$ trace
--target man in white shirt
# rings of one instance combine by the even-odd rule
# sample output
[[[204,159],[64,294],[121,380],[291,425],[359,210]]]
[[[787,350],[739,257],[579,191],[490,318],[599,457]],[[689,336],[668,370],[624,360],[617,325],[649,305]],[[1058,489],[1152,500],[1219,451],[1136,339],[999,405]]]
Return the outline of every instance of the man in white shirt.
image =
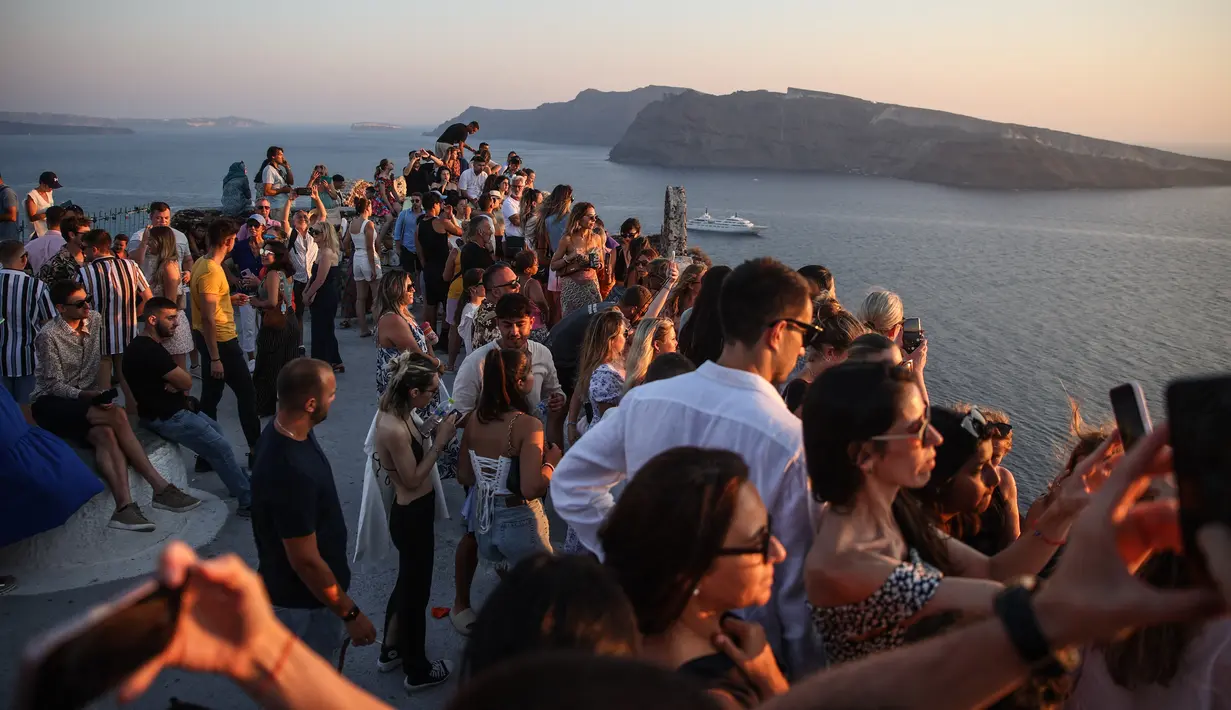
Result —
[[[504,241],[506,256],[512,256],[523,249],[525,242],[520,221],[520,200],[523,194],[526,178],[519,175],[510,179],[509,195],[505,197],[501,212],[506,224]]]
[[[487,172],[483,170],[484,164],[472,160],[470,167],[461,173],[458,184],[460,190],[472,200],[477,200],[483,189],[488,176]]]
[[[295,316],[300,325],[299,346],[302,352],[303,346],[303,322],[307,307],[304,301],[303,293],[309,284],[311,273],[317,259],[319,248],[314,239],[327,228],[319,222],[310,226],[307,214],[301,211],[296,213],[291,221],[292,229],[290,240],[289,258],[294,268],[293,283],[293,293]]]
[[[260,187],[258,197],[264,197],[269,199],[274,214],[280,214],[288,199],[294,200],[294,189],[291,185],[293,178],[282,148],[272,145],[267,151],[267,161],[260,174]]]
[[[824,660],[812,630],[803,579],[804,559],[812,539],[814,503],[809,491],[801,423],[786,407],[775,385],[783,382],[817,329],[812,324],[812,309],[807,282],[794,271],[773,259],[763,258],[742,263],[725,280],[720,299],[720,320],[726,338],[720,360],[703,364],[696,372],[634,388],[568,451],[551,480],[551,496],[558,515],[573,528],[583,546],[601,555],[597,532],[614,504],[613,489],[638,471],[650,459],[668,449],[685,446],[731,450],[743,456],[751,471],[751,478],[773,518],[775,533],[787,551],[787,559],[777,567],[771,602],[765,607],[747,610],[749,619],[761,623],[787,676],[799,678]]]
[[[140,266],[146,254],[146,236],[151,228],[161,226],[170,228],[171,216],[171,210],[168,204],[164,202],[151,202],[149,211],[150,217],[150,224],[142,230],[133,233],[130,238],[128,252],[130,258]],[[187,236],[181,231],[171,228],[174,235],[184,281],[179,292],[186,294],[188,290],[186,285],[194,263]]]
[[[519,293],[507,293],[497,302],[495,310],[497,325],[500,331],[500,338],[484,345],[467,356],[458,369],[453,390],[454,407],[463,414],[470,412],[477,406],[482,380],[483,361],[487,354],[495,348],[524,350],[530,355],[534,386],[526,398],[532,410],[546,397],[547,418],[546,437],[549,443],[561,444],[566,399],[555,368],[550,348],[528,339],[533,324],[529,299]]]
[[[62,220],[65,215],[65,209],[59,206],[51,206],[46,211],[47,230],[42,236],[32,240],[27,245],[27,250],[29,265],[33,273],[37,274],[45,262],[62,249],[66,242],[60,230]]]

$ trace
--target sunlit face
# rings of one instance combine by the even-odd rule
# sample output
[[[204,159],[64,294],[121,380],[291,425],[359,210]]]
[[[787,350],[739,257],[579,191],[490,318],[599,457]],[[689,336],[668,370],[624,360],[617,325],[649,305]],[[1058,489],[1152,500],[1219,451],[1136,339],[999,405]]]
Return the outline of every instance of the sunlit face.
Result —
[[[401,305],[409,305],[413,302],[415,291],[413,278],[406,278],[404,287],[406,294]]]
[[[668,325],[659,339],[654,341],[652,346],[656,356],[667,353],[672,353],[676,352],[678,348],[678,344],[676,331],[673,325]]]
[[[775,566],[786,559],[786,550],[773,534],[771,520],[756,488],[746,481],[740,488],[736,498],[733,517],[723,544],[723,549],[735,551],[750,550],[736,554],[721,554],[696,586],[697,592],[690,604],[698,612],[722,612],[741,608],[766,605],[771,597]]]
[[[307,230],[309,222],[306,214],[302,212],[297,212],[292,219],[292,225],[296,231],[302,234]]]
[[[494,274],[491,285],[488,289],[489,300],[497,301],[504,296],[510,293],[515,293],[520,291],[520,284],[515,273],[510,268],[504,268]]]
[[[805,332],[801,326],[790,322],[780,322],[770,327],[766,334],[767,341],[772,349],[773,383],[782,383],[788,379],[800,356],[804,354],[804,345]],[[810,323],[812,319],[812,303],[806,300],[801,308],[788,317],[800,323]]]
[[[267,200],[261,199],[256,204],[256,211],[262,214],[267,217],[271,210],[271,204]]]
[[[982,514],[990,505],[994,491],[1000,482],[999,473],[992,462],[993,448],[991,440],[981,440],[972,456],[946,485],[949,490],[942,495],[945,513],[967,513]]]
[[[260,253],[261,258],[260,260],[263,265],[268,266],[273,265],[275,258],[274,252],[268,248],[263,248]]]
[[[856,462],[866,476],[876,479],[886,484],[912,489],[922,488],[928,482],[935,463],[935,447],[943,443],[943,438],[927,421],[927,409],[916,385],[911,383],[904,386],[903,392],[899,399],[899,412],[894,422],[884,435],[891,436],[916,435],[925,428],[922,442],[915,436],[864,443],[858,453]]]
[[[529,316],[515,319],[497,319],[497,325],[501,336],[500,347],[507,349],[524,349],[528,341],[533,322]]]
[[[625,351],[626,345],[626,338],[625,329],[622,325],[611,338],[611,352],[617,356],[622,357]]]
[[[178,311],[171,309],[163,309],[155,315],[146,320],[152,323],[160,338],[167,339],[172,338],[178,326]]]
[[[166,227],[170,226],[171,216],[171,211],[168,209],[155,212],[151,215],[151,225],[155,227]]]
[[[1013,445],[1013,434],[1011,433],[1006,437],[1000,437],[992,439],[992,463],[997,466],[1001,465],[1004,458],[1012,451]]]
[[[410,391],[410,404],[417,409],[421,409],[430,405],[436,393],[439,389],[439,376],[433,376],[431,385],[422,390],[412,388]]]
[[[306,409],[309,414],[313,424],[319,424],[327,418],[330,408],[336,397],[336,377],[332,371],[322,371],[320,392],[320,396],[309,399],[306,405]]]

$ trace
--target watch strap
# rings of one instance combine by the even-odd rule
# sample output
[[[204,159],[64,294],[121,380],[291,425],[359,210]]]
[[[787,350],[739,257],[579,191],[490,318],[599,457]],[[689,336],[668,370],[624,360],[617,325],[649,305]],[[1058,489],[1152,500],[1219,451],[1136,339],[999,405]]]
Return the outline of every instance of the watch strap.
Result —
[[[1037,587],[1037,578],[1025,577],[1014,581],[995,597],[993,604],[994,613],[1000,619],[1013,646],[1023,661],[1039,675],[1046,677],[1057,677],[1067,672],[1069,663],[1064,661],[1053,651],[1040,626],[1032,602],[1032,597]]]
[[[361,611],[358,605],[353,605],[351,609],[342,617],[345,622],[350,622],[354,620],[360,615]]]

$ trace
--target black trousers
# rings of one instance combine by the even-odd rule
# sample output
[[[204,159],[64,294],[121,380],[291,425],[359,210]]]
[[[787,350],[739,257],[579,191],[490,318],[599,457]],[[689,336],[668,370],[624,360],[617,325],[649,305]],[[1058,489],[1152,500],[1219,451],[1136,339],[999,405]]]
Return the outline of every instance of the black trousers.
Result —
[[[399,553],[399,570],[397,580],[386,607],[386,633],[391,619],[397,618],[396,646],[403,661],[403,670],[412,681],[421,681],[430,672],[431,666],[426,656],[426,624],[434,563],[434,545],[435,491],[404,505],[392,503],[389,523],[392,541]]]
[[[230,388],[235,395],[240,423],[250,450],[254,447],[260,435],[260,424],[256,408],[256,392],[247,364],[247,359],[240,347],[237,338],[217,343],[218,354],[224,370],[224,377],[220,379],[211,376],[211,357],[204,338],[200,331],[194,330],[193,335],[195,344],[203,359],[201,376],[202,382],[201,412],[217,421],[217,407],[222,397],[224,386]]]

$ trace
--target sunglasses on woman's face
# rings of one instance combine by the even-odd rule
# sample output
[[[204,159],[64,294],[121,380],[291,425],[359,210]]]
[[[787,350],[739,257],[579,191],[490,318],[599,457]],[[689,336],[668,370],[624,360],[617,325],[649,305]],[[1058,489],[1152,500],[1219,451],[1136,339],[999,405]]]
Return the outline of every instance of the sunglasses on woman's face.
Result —
[[[769,562],[773,536],[772,529],[772,516],[767,515],[767,522],[760,535],[759,541],[754,545],[738,547],[722,548],[717,552],[717,556],[739,556],[753,554],[761,554],[763,563]]]
[[[878,441],[909,440],[913,439],[918,441],[922,444],[926,437],[930,424],[930,410],[926,408],[923,416],[911,424],[907,432],[896,434],[885,434],[869,437],[869,440]]]

